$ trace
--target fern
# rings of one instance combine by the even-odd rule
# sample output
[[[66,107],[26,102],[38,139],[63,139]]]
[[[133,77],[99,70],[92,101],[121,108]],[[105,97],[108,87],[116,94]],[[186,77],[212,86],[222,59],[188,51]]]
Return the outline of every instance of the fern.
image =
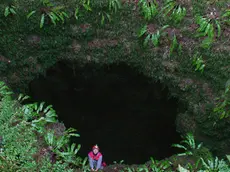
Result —
[[[224,160],[219,160],[217,156],[216,158],[212,160],[208,160],[206,163],[205,161],[202,157],[201,160],[202,164],[204,168],[204,169],[209,171],[210,172],[226,172],[230,170],[230,169]]]
[[[53,122],[53,119],[57,117],[51,105],[46,107],[44,102],[25,105],[21,106],[18,103],[16,108],[16,101],[12,100],[10,96],[11,93],[8,88],[3,82],[0,82],[0,90],[1,94],[0,111],[0,171],[21,171],[25,172],[34,171],[73,171],[73,164],[75,168],[84,168],[84,171],[88,171],[89,167],[85,164],[87,159],[83,159],[77,156],[80,146],[75,144],[69,145],[71,137],[79,137],[75,129],[71,128],[64,131],[63,135],[59,136],[54,136],[54,130],[49,129],[48,132],[45,128],[46,122]],[[27,96],[20,94],[18,98],[20,102],[28,98]],[[51,158],[52,153],[56,154],[55,162],[51,162]],[[36,120],[41,120],[45,123],[42,124],[33,122]],[[34,130],[43,131],[39,133]]]
[[[152,42],[154,46],[158,46],[160,42],[160,38],[164,31],[168,26],[168,25],[163,26],[162,28],[158,30],[154,33],[149,33],[147,27],[149,26],[145,25],[140,29],[138,36],[139,37],[144,37],[142,36],[146,35],[144,41],[143,45],[146,46],[147,46],[148,42],[150,41]]]
[[[178,167],[178,171],[181,172],[189,172],[189,170],[187,170],[187,169],[183,167],[179,164]]]
[[[1,125],[9,121],[12,116],[13,116],[14,112],[14,104],[10,96],[12,93],[6,85],[2,82],[0,82],[0,95],[2,98],[0,104],[0,125]]]
[[[110,23],[112,20],[110,14],[104,11],[100,11],[98,14],[100,17],[101,18],[100,23],[102,25],[104,25],[106,20],[108,20]]]
[[[151,1],[145,0],[139,0],[138,4],[139,6],[140,7],[145,19],[148,20],[150,20],[155,17],[158,13],[158,5],[156,1],[156,0]]]
[[[187,8],[183,7],[174,0],[167,0],[163,7],[161,12],[165,18],[167,18],[172,21],[172,22],[176,24],[182,21],[186,14],[186,9]]]
[[[225,90],[223,94],[218,98],[217,97],[218,102],[213,111],[218,114],[220,119],[226,118],[230,116],[230,107],[229,109],[230,101],[230,85],[226,84]]]
[[[192,155],[193,155],[193,151],[197,149],[200,149],[202,145],[202,143],[201,143],[198,145],[196,145],[193,134],[191,133],[187,133],[183,141],[181,141],[182,144],[173,144],[172,146],[174,147],[181,148],[185,150],[185,153],[176,154],[179,156]],[[183,143],[185,145],[182,145]]]
[[[217,38],[220,37],[221,33],[221,23],[220,19],[218,19],[212,12],[209,16],[208,14],[207,17],[202,17],[204,16],[197,15],[195,20],[199,27],[197,30],[198,34],[195,36],[200,37],[206,37],[202,42],[201,46],[204,48],[209,48],[214,41],[214,38],[217,37]]]
[[[176,51],[180,54],[181,54],[182,48],[182,47],[178,42],[175,34],[174,33],[173,39],[170,46],[170,55],[172,55],[174,51]]]
[[[43,7],[40,9],[41,13],[40,18],[40,28],[44,28],[43,27],[45,23],[45,19],[48,17],[53,24],[55,25],[59,22],[63,23],[62,24],[66,21],[64,20],[69,17],[67,13],[64,10],[63,12],[64,6],[56,6],[53,4],[48,0],[42,0],[41,3]],[[27,15],[27,19],[28,19],[35,14],[38,10],[33,10]]]
[[[15,15],[16,13],[16,7],[14,5],[10,5],[6,7],[4,11],[4,16],[6,17],[10,15]]]
[[[115,13],[120,9],[121,9],[121,4],[120,0],[109,0],[109,4],[108,7],[109,5],[109,10]]]
[[[75,143],[74,143],[70,146],[68,146],[70,139],[70,137],[74,136],[78,137],[80,135],[73,133],[71,133],[76,131],[76,130],[71,128],[67,130],[66,130],[64,134],[64,135],[57,137],[54,134],[54,132],[50,131],[47,132],[45,136],[45,140],[46,142],[49,146],[52,152],[53,152],[64,159],[65,161],[66,162],[71,163],[77,165],[79,164],[79,162],[76,158],[76,156],[81,147],[81,145],[78,145],[77,148]]]
[[[13,94],[13,92],[9,90],[9,89],[5,84],[4,82],[0,81],[0,95],[1,97],[4,96],[2,97]]]
[[[4,124],[5,123],[10,120],[11,116],[12,117],[14,113],[14,104],[11,102],[13,102],[9,96],[7,96],[3,98],[0,103],[0,125]]]
[[[197,54],[195,54],[193,58],[193,63],[192,61],[193,65],[194,67],[195,65],[195,71],[200,71],[202,74],[204,71],[205,66],[204,59],[203,61],[201,54],[200,56]]]
[[[91,1],[89,0],[81,0],[80,2],[82,6],[83,6],[86,11],[92,11],[92,9],[90,5]]]
[[[226,9],[222,15],[221,18],[223,21],[223,23],[225,23],[229,25],[230,25],[230,9]]]

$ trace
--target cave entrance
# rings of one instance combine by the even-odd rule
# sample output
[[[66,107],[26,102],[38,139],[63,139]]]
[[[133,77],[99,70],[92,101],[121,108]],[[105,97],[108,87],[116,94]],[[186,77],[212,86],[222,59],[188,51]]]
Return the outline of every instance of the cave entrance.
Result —
[[[122,160],[127,164],[138,164],[145,163],[151,157],[159,160],[174,154],[177,150],[170,146],[174,143],[179,143],[181,137],[176,131],[175,121],[178,107],[178,100],[174,98],[168,98],[169,94],[168,89],[158,82],[154,83],[148,78],[141,74],[136,70],[124,64],[116,64],[99,67],[95,64],[88,64],[82,67],[78,65],[65,62],[59,62],[54,66],[46,71],[46,76],[42,76],[34,80],[30,84],[30,95],[35,102],[44,101],[49,104],[52,104],[58,115],[61,122],[62,120],[66,127],[71,127],[76,128],[81,137],[76,141],[82,145],[80,155],[86,157],[88,152],[93,144],[98,144],[104,156],[105,161],[109,163]]]

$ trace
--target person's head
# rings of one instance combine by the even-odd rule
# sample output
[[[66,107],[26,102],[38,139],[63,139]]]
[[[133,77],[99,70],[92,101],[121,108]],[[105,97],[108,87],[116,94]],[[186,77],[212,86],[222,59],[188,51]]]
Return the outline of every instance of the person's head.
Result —
[[[96,144],[95,146],[93,146],[92,150],[94,154],[97,154],[99,152],[99,148]]]

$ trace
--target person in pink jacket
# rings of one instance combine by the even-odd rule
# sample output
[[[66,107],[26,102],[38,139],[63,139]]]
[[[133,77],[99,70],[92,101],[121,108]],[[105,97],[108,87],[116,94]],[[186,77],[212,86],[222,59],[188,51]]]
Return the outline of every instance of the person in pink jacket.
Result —
[[[99,147],[96,145],[94,147],[93,145],[92,151],[89,152],[88,155],[90,167],[92,171],[98,171],[99,169],[103,169],[103,168],[105,165],[106,164],[102,162],[102,155],[99,151]]]

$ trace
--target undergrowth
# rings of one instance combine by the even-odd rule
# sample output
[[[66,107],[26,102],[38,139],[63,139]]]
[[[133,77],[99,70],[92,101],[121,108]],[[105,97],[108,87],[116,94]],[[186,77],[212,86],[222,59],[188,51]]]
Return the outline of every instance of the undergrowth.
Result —
[[[12,93],[6,85],[2,82],[0,82],[0,95],[1,99],[0,104],[0,170],[6,172],[21,172],[42,171],[40,172],[53,171],[57,172],[66,171],[70,172],[78,170],[81,171],[90,171],[90,169],[86,158],[81,158],[78,154],[81,145],[74,143],[70,144],[70,137],[80,137],[73,128],[66,129],[58,120],[55,111],[51,105],[45,107],[45,103],[37,103],[20,105],[20,102],[30,97],[20,94],[17,100],[12,99]],[[179,153],[173,160],[165,159],[167,160],[158,161],[152,158],[151,159],[150,163],[137,166],[139,167],[124,167],[118,171],[125,172],[151,172],[176,171],[183,172],[187,169],[192,170],[196,169],[200,172],[211,171],[226,172],[230,169],[228,164],[222,159],[207,159],[207,156],[201,153],[202,147],[202,143],[197,145],[192,134],[188,133],[180,144],[175,144],[171,146],[184,149],[186,153]],[[184,162],[183,164],[178,164],[175,169],[173,166],[178,156],[186,156],[194,159],[195,163],[193,164]]]

